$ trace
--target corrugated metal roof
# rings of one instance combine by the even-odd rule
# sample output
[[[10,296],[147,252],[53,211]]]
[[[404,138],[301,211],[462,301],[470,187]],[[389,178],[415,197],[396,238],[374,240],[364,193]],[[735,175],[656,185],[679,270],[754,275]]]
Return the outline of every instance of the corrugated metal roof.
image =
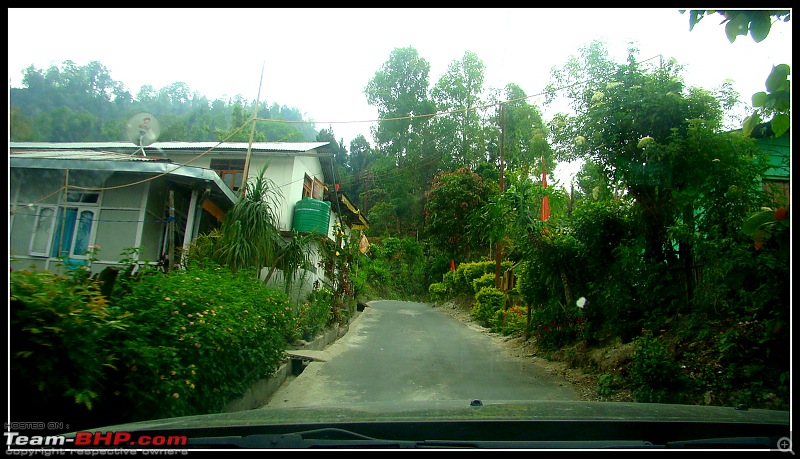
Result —
[[[43,151],[39,150],[23,151],[12,151],[9,156],[9,168],[54,169],[70,169],[92,171],[125,172],[161,175],[168,175],[175,180],[213,182],[215,186],[214,194],[223,198],[226,202],[235,203],[238,199],[234,192],[225,184],[216,172],[210,169],[195,166],[178,164],[167,158],[144,157],[140,155],[133,156],[129,154],[86,150]]]
[[[140,154],[135,155],[102,151],[82,150],[65,150],[61,151],[55,150],[34,150],[16,151],[12,149],[9,156],[13,158],[36,159],[82,160],[115,161],[134,161],[157,162],[172,162],[169,158],[145,157]]]
[[[67,149],[71,150],[118,149],[128,149],[132,152],[138,150],[137,146],[129,142],[10,142],[10,149]],[[200,149],[205,150],[209,149],[220,150],[247,150],[250,145],[246,142],[229,142],[225,143],[213,142],[156,142],[144,148],[145,153],[160,150],[195,150]],[[288,152],[303,152],[326,146],[331,142],[256,142],[252,144],[251,151]]]

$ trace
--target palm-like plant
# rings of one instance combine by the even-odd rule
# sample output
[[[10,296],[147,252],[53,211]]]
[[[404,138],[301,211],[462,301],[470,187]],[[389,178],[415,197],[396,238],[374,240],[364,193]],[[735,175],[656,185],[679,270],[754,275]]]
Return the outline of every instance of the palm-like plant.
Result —
[[[309,233],[301,234],[293,231],[290,239],[282,245],[275,254],[275,258],[271,261],[269,270],[263,282],[267,283],[272,277],[277,268],[284,273],[285,293],[289,293],[293,284],[298,278],[298,274],[305,271],[310,262],[311,256],[311,249],[321,236],[315,233]]]
[[[257,270],[269,265],[269,261],[274,260],[282,244],[282,240],[278,225],[278,216],[276,212],[280,192],[273,182],[264,176],[268,165],[264,165],[254,180],[247,182],[244,194],[228,213],[222,223],[221,228],[222,236],[219,241],[218,261],[233,271],[245,268],[253,268]]]
[[[262,267],[269,267],[263,283],[269,282],[277,269],[282,271],[285,289],[288,294],[293,284],[308,265],[311,255],[311,249],[317,238],[315,233],[302,235],[293,231],[288,240],[282,236],[278,226],[278,216],[276,212],[281,196],[280,192],[273,182],[264,176],[268,165],[265,165],[256,177],[246,185],[245,193],[226,216],[221,227],[222,236],[219,240],[217,255],[219,262],[234,271],[245,268],[254,268],[259,275]]]
[[[279,190],[270,179],[264,177],[268,164],[259,171],[259,175],[246,184],[245,193],[227,214],[219,230],[197,237],[187,255],[187,261],[193,263],[202,263],[206,259],[235,271],[242,269],[254,269],[259,276],[263,267],[269,268],[262,282],[268,283],[279,269],[282,273],[286,293],[289,293],[299,275],[310,263],[312,248],[320,236],[316,233],[300,234],[294,231],[288,239],[282,235],[278,227],[278,216],[276,212],[281,195]]]

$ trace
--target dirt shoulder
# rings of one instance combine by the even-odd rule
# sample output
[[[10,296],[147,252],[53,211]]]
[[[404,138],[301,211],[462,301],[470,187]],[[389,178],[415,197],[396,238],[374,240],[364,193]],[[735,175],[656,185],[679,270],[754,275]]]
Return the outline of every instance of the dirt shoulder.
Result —
[[[560,376],[571,383],[583,401],[602,401],[631,402],[635,400],[629,391],[621,390],[606,396],[601,396],[598,392],[598,381],[599,375],[585,368],[578,368],[571,365],[568,361],[553,359],[553,355],[541,352],[533,341],[524,339],[520,337],[507,336],[492,332],[484,327],[484,333],[492,339],[511,356],[527,358],[551,374]],[[582,358],[588,363],[599,359],[607,366],[613,366],[620,361],[627,358],[628,350],[623,347],[593,351]],[[449,302],[434,306],[438,310],[464,323],[476,325],[470,314],[470,305],[465,303]],[[573,352],[582,352],[579,348]],[[571,360],[575,361],[574,356]]]

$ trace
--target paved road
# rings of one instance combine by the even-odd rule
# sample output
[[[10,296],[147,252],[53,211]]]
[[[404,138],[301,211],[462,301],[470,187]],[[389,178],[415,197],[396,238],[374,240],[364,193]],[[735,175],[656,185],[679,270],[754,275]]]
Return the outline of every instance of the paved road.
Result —
[[[325,362],[310,362],[301,374],[280,388],[265,407],[328,406],[345,406],[351,403],[403,401],[452,400],[579,400],[579,396],[568,383],[538,367],[529,360],[508,355],[478,327],[465,324],[426,304],[396,301],[379,301],[371,303],[351,325],[348,333],[321,353]]]

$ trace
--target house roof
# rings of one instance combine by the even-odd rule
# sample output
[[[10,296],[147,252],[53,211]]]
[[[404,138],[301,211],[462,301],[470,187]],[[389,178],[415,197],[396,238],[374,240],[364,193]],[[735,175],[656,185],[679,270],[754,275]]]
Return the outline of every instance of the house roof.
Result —
[[[83,150],[57,150],[35,149],[21,151],[16,149],[12,146],[10,153],[10,158],[37,159],[78,160],[113,161],[136,162],[171,162],[169,159],[153,157],[135,156],[128,154],[103,151]]]
[[[144,148],[146,154],[150,152],[155,153],[159,150],[193,150],[200,149],[229,150],[247,150],[249,146],[252,151],[275,152],[306,152],[326,146],[330,142],[254,142],[251,147],[249,143],[242,142],[156,142]],[[110,150],[121,149],[132,152],[140,148],[130,142],[10,142],[11,149],[51,149]]]
[[[249,147],[251,153],[255,155],[282,156],[311,156],[318,157],[323,168],[324,179],[328,185],[334,183],[332,155],[324,149],[331,142],[255,142],[251,145],[245,142],[155,142],[143,148],[144,155],[136,155],[135,158],[155,158],[166,159],[164,154],[196,154],[207,152],[213,155],[227,152],[246,153]],[[129,142],[10,142],[10,150],[14,151],[47,150],[74,150],[87,152],[94,151],[108,153],[121,153],[130,158],[132,153],[138,151],[139,147]]]
[[[57,150],[37,149],[18,151],[13,144],[9,154],[9,168],[44,169],[64,169],[98,171],[139,173],[151,175],[168,175],[177,182],[189,185],[199,182],[204,183],[210,187],[212,197],[225,208],[229,207],[239,199],[213,170],[194,166],[177,164],[166,158],[145,157],[119,153],[87,150]]]

